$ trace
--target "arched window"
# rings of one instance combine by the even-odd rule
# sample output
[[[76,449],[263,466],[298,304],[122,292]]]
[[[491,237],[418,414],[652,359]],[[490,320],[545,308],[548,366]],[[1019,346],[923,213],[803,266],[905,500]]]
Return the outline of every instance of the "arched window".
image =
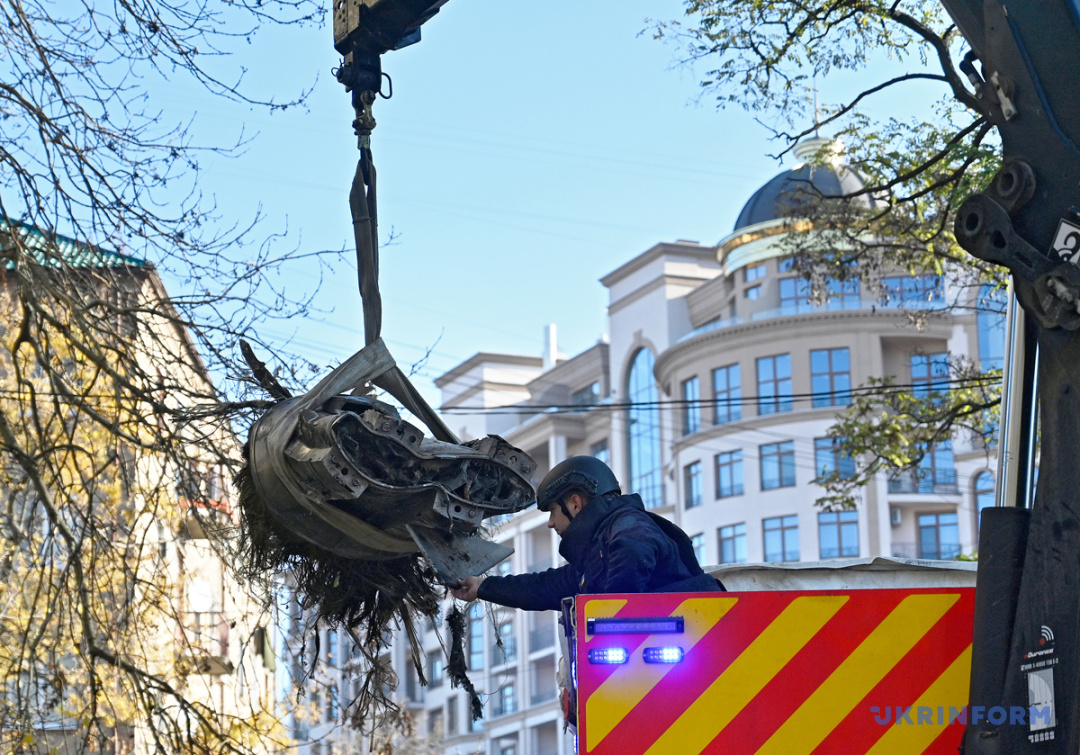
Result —
[[[994,478],[991,472],[984,470],[975,477],[974,492],[976,506],[977,526],[981,526],[981,516],[983,509],[994,506],[995,500],[995,487]]]
[[[629,492],[639,493],[647,509],[663,506],[660,450],[661,446],[658,400],[658,393],[653,374],[654,356],[644,347],[634,357],[628,378],[626,396],[629,403],[627,432],[629,468]]]
[[[1004,365],[1006,294],[1004,290],[990,285],[985,285],[981,287],[976,305],[976,311],[980,365],[982,370],[999,369]]]

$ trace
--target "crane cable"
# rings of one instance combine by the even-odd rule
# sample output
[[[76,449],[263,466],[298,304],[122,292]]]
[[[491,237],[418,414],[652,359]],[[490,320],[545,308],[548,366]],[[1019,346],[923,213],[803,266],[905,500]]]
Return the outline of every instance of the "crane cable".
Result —
[[[369,346],[380,339],[382,324],[382,302],[378,279],[379,275],[376,174],[370,142],[371,133],[376,124],[370,112],[377,93],[365,90],[360,96],[361,107],[357,107],[357,117],[353,124],[359,139],[360,155],[349,198],[356,248],[358,283],[364,319],[365,344]],[[437,440],[460,445],[460,440],[435,412],[400,368],[396,365],[371,380],[373,384],[389,393],[427,426]]]

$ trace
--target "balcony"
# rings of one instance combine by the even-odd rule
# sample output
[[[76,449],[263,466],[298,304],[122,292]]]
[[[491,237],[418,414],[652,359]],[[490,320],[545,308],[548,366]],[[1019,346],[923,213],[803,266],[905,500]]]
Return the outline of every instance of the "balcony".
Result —
[[[529,631],[529,645],[530,653],[535,653],[553,647],[555,641],[554,634],[554,624],[550,623],[546,625],[535,627]]]
[[[891,477],[888,481],[888,494],[918,494],[959,495],[959,490],[956,480],[956,474],[955,469],[922,470]]]
[[[936,553],[920,553],[917,542],[892,542],[891,547],[891,555],[896,558],[943,560],[952,560],[958,557],[962,552],[959,543],[941,543]]]
[[[198,673],[213,675],[231,674],[234,668],[229,658],[229,624],[221,612],[185,612],[180,615],[180,623],[177,631],[181,657],[184,663]]]
[[[184,514],[181,525],[181,534],[190,539],[207,539],[212,532],[222,530],[239,525],[239,515],[227,500],[204,500],[185,498],[180,498],[178,503]]]
[[[815,305],[805,301],[790,303],[778,307],[752,313],[748,319],[737,316],[728,318],[717,318],[708,322],[679,338],[677,342],[682,342],[705,333],[736,327],[746,322],[755,322],[775,319],[804,314],[827,311],[868,311],[872,313],[902,310],[942,310],[945,305],[941,299],[917,299],[883,301],[879,299],[855,298],[849,295],[832,297],[822,304]]]
[[[540,705],[550,701],[556,699],[557,695],[557,690],[554,685],[533,692],[530,697],[530,702],[532,706]]]

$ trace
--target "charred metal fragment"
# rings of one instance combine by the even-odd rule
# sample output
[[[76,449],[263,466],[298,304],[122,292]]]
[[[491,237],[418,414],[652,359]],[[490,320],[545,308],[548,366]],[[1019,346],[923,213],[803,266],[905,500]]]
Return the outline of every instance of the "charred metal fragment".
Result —
[[[423,551],[442,581],[454,585],[459,578],[479,574],[507,556],[507,551],[477,534],[483,518],[520,511],[535,500],[529,477],[536,467],[529,456],[495,435],[460,445],[427,438],[422,430],[401,418],[395,407],[369,397],[337,393],[370,381],[394,365],[380,339],[346,362],[306,395],[279,402],[254,424],[249,441],[249,461],[254,487],[266,507],[296,536],[341,557],[379,561]]]

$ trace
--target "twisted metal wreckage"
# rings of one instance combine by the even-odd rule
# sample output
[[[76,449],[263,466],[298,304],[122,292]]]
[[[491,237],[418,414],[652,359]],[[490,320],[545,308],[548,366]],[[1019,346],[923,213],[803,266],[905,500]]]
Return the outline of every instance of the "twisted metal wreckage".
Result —
[[[361,154],[350,194],[366,345],[302,396],[291,396],[244,342],[240,345],[257,381],[277,401],[252,427],[245,449],[246,465],[237,478],[243,515],[242,545],[249,574],[287,573],[298,594],[323,622],[361,630],[361,650],[373,668],[367,679],[368,695],[353,714],[362,721],[379,702],[387,703],[381,682],[391,673],[376,664],[389,624],[399,620],[412,640],[414,664],[423,684],[424,674],[412,621],[417,613],[433,617],[439,611],[440,583],[453,586],[460,577],[481,574],[513,553],[513,549],[487,540],[480,525],[488,517],[520,511],[536,500],[530,480],[536,466],[529,456],[495,435],[462,443],[434,412],[396,364],[380,337],[382,321],[378,276],[376,177],[370,145],[373,103],[383,84],[380,54],[419,40],[419,27],[446,2],[339,0],[334,9],[335,46],[345,59],[336,76],[352,94]],[[448,619],[452,641],[448,669],[451,679],[471,693],[474,719],[480,715],[480,702],[466,676],[462,644],[465,619],[455,610]],[[434,438],[402,418],[394,407],[369,395],[382,388],[422,421]]]

